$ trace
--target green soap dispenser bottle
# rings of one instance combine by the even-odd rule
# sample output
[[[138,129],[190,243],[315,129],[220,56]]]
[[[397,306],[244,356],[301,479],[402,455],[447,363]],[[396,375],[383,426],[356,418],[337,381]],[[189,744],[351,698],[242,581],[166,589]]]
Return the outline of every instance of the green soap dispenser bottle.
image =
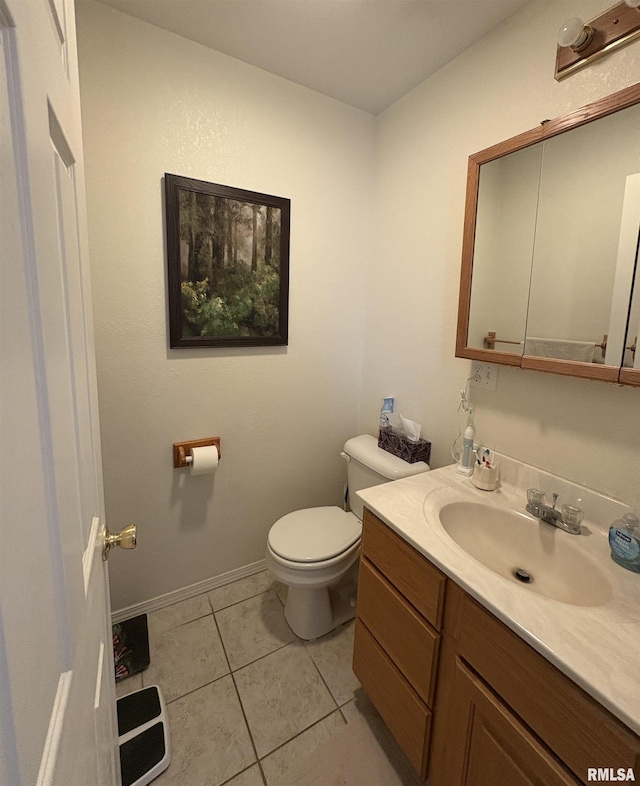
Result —
[[[633,572],[640,573],[640,521],[634,513],[625,513],[621,520],[615,520],[609,530],[609,543],[611,551],[611,558],[619,565]]]

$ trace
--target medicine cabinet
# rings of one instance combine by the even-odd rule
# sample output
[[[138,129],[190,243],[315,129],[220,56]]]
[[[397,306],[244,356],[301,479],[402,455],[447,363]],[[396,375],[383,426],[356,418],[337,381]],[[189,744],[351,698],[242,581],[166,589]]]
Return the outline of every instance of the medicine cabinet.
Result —
[[[640,385],[640,350],[635,350],[640,329],[640,83],[617,93],[480,152],[469,158],[456,350],[455,356],[574,376]]]

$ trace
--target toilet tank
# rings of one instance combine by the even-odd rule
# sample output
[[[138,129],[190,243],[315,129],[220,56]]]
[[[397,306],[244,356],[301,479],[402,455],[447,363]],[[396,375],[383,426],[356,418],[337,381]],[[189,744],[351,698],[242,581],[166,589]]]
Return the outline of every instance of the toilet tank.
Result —
[[[394,480],[422,473],[430,469],[429,465],[424,462],[409,463],[378,447],[377,439],[370,435],[360,435],[347,440],[344,446],[344,455],[347,460],[347,472],[350,506],[354,514],[362,521],[363,511],[363,502],[355,495],[357,491]]]

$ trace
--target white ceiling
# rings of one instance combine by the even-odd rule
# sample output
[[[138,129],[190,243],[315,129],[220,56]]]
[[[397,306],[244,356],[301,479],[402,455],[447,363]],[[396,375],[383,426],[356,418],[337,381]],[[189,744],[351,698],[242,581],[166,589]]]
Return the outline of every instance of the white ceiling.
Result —
[[[379,113],[525,5],[531,0],[99,0],[107,5],[240,60],[374,114]]]

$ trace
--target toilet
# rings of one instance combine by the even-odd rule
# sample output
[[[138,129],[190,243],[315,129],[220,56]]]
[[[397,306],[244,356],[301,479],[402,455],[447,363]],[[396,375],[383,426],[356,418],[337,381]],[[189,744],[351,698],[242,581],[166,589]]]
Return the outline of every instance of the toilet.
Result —
[[[285,617],[292,631],[301,639],[310,640],[320,637],[355,616],[358,563],[362,530],[363,503],[356,496],[357,490],[428,471],[430,466],[423,462],[409,463],[379,448],[376,439],[370,435],[359,435],[348,440],[341,455],[347,462],[348,494],[351,510],[347,512],[338,506],[315,507],[295,511],[284,516],[272,525],[267,540],[266,563],[273,575],[288,588],[284,611]]]

